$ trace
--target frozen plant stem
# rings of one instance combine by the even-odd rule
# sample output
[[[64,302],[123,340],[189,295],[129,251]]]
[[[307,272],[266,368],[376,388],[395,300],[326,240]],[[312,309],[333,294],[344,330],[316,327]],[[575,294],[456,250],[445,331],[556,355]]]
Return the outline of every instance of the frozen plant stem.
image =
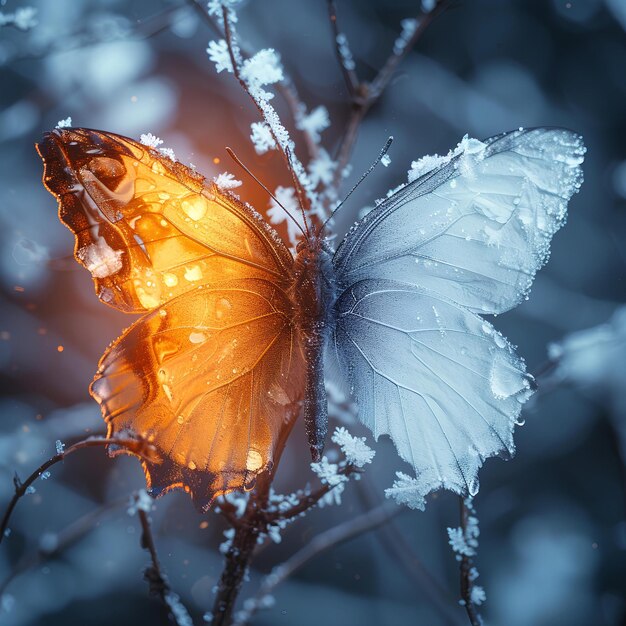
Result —
[[[273,478],[272,474],[266,474],[259,477],[256,488],[251,492],[244,514],[241,518],[236,518],[228,503],[220,504],[221,513],[228,519],[235,530],[234,536],[225,556],[225,563],[218,585],[212,612],[212,626],[228,626],[232,624],[233,612],[244,578],[252,560],[259,537],[267,531],[270,524],[283,520],[290,520],[312,508],[328,493],[333,489],[333,485],[325,484],[315,491],[304,495],[291,507],[282,511],[268,511],[269,493]],[[362,471],[353,465],[347,464],[338,470],[338,474],[349,477]]]
[[[472,591],[473,583],[471,574],[473,566],[472,557],[464,552],[461,556],[460,567],[460,583],[461,597],[471,625],[474,626],[483,626],[483,620],[472,598]],[[467,537],[468,533],[469,519],[473,512],[473,506],[467,502],[465,497],[459,497],[460,505],[460,519],[463,536]]]
[[[149,552],[151,560],[151,565],[144,570],[144,577],[149,585],[149,590],[152,595],[156,595],[160,600],[165,608],[169,619],[175,626],[186,626],[192,624],[191,619],[187,611],[181,603],[177,594],[173,593],[168,582],[159,560],[152,532],[150,520],[147,512],[140,508],[137,512],[140,522],[142,530],[141,541],[141,546]]]
[[[260,534],[263,530],[260,514],[267,504],[271,480],[266,475],[259,479],[256,488],[251,494],[243,516],[237,523],[234,537],[225,556],[225,564],[219,582],[212,612],[213,617],[212,626],[229,626],[232,622],[233,609]]]
[[[68,456],[78,450],[91,447],[97,447],[111,445],[127,448],[137,454],[141,455],[141,448],[148,450],[148,446],[140,440],[136,439],[100,438],[93,437],[80,441],[72,445],[65,450],[60,451],[41,465],[29,476],[23,482],[16,474],[14,480],[15,492],[7,508],[0,524],[0,544],[3,540],[13,511],[19,500],[25,495],[36,480],[49,468],[63,460]]]
[[[336,5],[335,0],[328,0],[328,9],[330,23],[335,42],[335,49],[339,65],[342,72],[348,93],[350,97],[351,107],[347,123],[337,149],[337,166],[331,186],[337,192],[343,178],[345,169],[349,162],[361,122],[369,110],[379,99],[399,64],[414,46],[428,27],[436,17],[442,13],[449,4],[448,0],[437,0],[431,11],[418,17],[415,29],[410,37],[399,49],[395,48],[372,82],[361,81],[353,67],[346,64],[346,53],[349,49],[347,40],[338,27]]]

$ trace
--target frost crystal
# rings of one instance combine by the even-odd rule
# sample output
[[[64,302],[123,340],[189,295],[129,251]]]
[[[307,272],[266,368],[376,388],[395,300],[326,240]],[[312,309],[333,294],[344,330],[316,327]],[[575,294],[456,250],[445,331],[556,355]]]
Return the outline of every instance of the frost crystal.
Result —
[[[336,39],[338,50],[342,65],[348,70],[351,71],[355,69],[355,65],[354,61],[348,42],[347,37],[342,33],[337,35]]]
[[[232,74],[233,70],[232,60],[228,48],[227,42],[224,39],[216,41],[210,41],[206,51],[210,59],[215,65],[217,73],[220,73],[224,70]]]
[[[251,124],[251,129],[252,133],[250,137],[256,151],[259,155],[276,148],[276,143],[271,133],[270,127],[265,122],[255,122]]]
[[[332,437],[333,442],[339,445],[348,462],[353,465],[360,468],[369,463],[371,463],[375,453],[365,442],[365,437],[362,438],[353,436],[343,427],[337,427]]]
[[[476,139],[472,139],[465,135],[459,144],[445,156],[433,155],[427,155],[411,163],[411,168],[408,172],[408,181],[412,182],[432,170],[448,163],[456,157],[463,155],[460,161],[460,173],[471,177],[473,163],[482,159],[486,144]]]
[[[328,458],[324,455],[319,463],[311,463],[311,468],[323,484],[329,485],[331,488],[317,504],[321,507],[328,505],[337,505],[341,504],[341,498],[345,485],[348,479],[345,475],[338,473],[339,465],[337,464],[329,463]]]
[[[220,22],[222,18],[222,9],[223,7],[230,10],[229,20],[233,23],[237,23],[238,19],[237,15],[233,10],[237,4],[239,4],[240,0],[209,0],[208,5],[208,14],[217,18]]]
[[[337,163],[333,161],[327,151],[321,148],[316,158],[309,163],[308,170],[311,183],[316,186],[320,183],[327,185],[332,182]]]
[[[232,545],[232,541],[235,535],[235,528],[230,528],[225,530],[223,534],[226,540],[220,544],[219,549],[220,553],[226,555]]]
[[[142,144],[152,148],[156,148],[162,144],[163,144],[163,140],[156,136],[151,133],[145,134],[140,134],[140,141]]]
[[[272,49],[262,49],[251,58],[245,60],[241,68],[241,76],[246,83],[251,86],[259,87],[280,82],[284,77],[279,55]]]
[[[322,483],[334,486],[346,481],[348,479],[343,475],[338,473],[339,466],[337,464],[329,463],[328,458],[324,455],[321,460],[310,464],[312,470],[318,477]]]
[[[78,250],[77,255],[84,265],[91,273],[94,278],[104,278],[119,272],[123,266],[122,256],[125,252],[122,250],[113,250],[103,238],[99,238],[93,243]]]
[[[173,616],[175,623],[179,626],[193,626],[193,621],[186,608],[182,603],[178,594],[168,590],[165,595],[165,600]]]
[[[65,448],[65,444],[60,440],[56,440],[55,445],[56,454],[61,454],[63,453]]]
[[[394,499],[398,504],[402,504],[412,509],[425,510],[425,500],[423,492],[423,488],[420,482],[414,478],[402,472],[396,472],[397,481],[395,480],[392,487],[385,490],[385,497]]]
[[[470,594],[470,599],[472,603],[478,606],[482,605],[486,600],[486,592],[482,586],[477,585],[472,587]]]
[[[384,167],[388,167],[391,163],[391,157],[387,154],[385,154],[381,159],[381,163]]]
[[[416,19],[408,18],[401,21],[402,30],[400,36],[396,40],[394,44],[394,55],[401,55],[415,32],[419,23]]]
[[[319,142],[321,132],[330,126],[330,119],[328,111],[325,106],[318,106],[309,113],[298,120],[296,127],[300,130],[307,133],[315,143]]]
[[[225,191],[233,189],[238,187],[242,185],[242,182],[236,179],[233,174],[227,172],[223,172],[213,179],[215,183],[221,190]]]
[[[141,489],[131,496],[127,510],[128,515],[133,516],[140,510],[145,512],[149,512],[153,509],[154,505],[153,499],[148,495],[147,490]]]
[[[159,148],[159,152],[170,159],[171,160],[175,162],[177,161],[177,159],[174,152],[171,148]]]
[[[21,30],[25,31],[35,27],[38,23],[36,17],[37,13],[37,9],[33,7],[23,7],[16,9],[15,13],[4,13],[0,12],[0,26],[13,26]]]
[[[66,128],[71,127],[72,123],[72,118],[69,116],[66,118],[58,121],[56,127],[58,129]]]
[[[295,219],[300,226],[304,227],[303,217],[296,197],[295,189],[292,187],[286,187],[278,186],[274,194],[278,203],[272,197],[270,200],[270,205],[267,211],[267,216],[272,224],[279,224],[287,220],[288,237],[290,242],[295,246],[301,233],[297,225],[288,216],[284,209],[286,209]]]

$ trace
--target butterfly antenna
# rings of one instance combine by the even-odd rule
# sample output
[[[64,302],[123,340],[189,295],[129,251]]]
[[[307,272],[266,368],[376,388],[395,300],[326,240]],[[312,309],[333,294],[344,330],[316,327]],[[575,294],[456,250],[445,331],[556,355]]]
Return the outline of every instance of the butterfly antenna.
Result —
[[[297,177],[294,167],[290,149],[285,147],[285,152],[289,164],[289,168],[296,192],[296,193],[306,232],[305,238],[310,240],[310,232],[303,201],[301,196],[302,192],[302,187],[300,182]]]
[[[337,212],[345,203],[352,194],[365,179],[376,167],[387,153],[393,141],[393,136],[390,136],[387,140],[384,146],[375,160],[368,169],[360,178],[345,197],[335,208],[324,222],[318,231],[318,235],[321,233],[330,220],[334,217]]]
[[[276,197],[250,170],[236,155],[230,147],[226,147],[226,151],[233,161],[245,171],[261,188],[265,190],[270,197],[284,210],[286,214],[296,225],[306,239],[308,235],[294,216]]]

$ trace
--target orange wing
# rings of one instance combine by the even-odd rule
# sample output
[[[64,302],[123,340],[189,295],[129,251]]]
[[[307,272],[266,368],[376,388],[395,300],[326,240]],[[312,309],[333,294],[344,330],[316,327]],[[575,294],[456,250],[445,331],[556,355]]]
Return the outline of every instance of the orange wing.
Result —
[[[186,488],[200,506],[206,507],[217,494],[252,486],[257,475],[270,468],[297,415],[305,386],[305,360],[287,291],[292,283],[293,257],[271,228],[254,211],[214,187],[207,189],[202,178],[189,169],[131,140],[106,133],[81,129],[67,129],[48,134],[38,149],[45,163],[44,183],[58,199],[60,219],[76,234],[75,257],[91,271],[100,300],[126,312],[148,312],[111,345],[102,358],[90,392],[100,404],[110,436],[129,431],[154,443],[161,460],[143,462],[149,487],[155,495],[176,487]]]
[[[45,164],[44,185],[59,199],[59,218],[76,235],[75,258],[92,273],[98,297],[107,304],[126,312],[144,312],[155,308],[172,298],[218,278],[263,277],[281,284],[287,283],[294,263],[292,256],[271,227],[254,211],[212,185],[207,189],[204,178],[190,169],[130,139],[108,133],[79,128],[75,129],[59,129],[47,134],[37,148]]]

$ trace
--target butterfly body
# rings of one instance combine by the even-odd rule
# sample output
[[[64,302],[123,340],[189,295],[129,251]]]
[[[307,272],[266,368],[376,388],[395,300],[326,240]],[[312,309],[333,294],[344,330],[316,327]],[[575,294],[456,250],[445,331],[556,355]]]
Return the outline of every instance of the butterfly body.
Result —
[[[154,443],[161,461],[143,461],[149,486],[155,494],[177,487],[185,488],[203,508],[217,495],[253,486],[258,474],[272,470],[296,419],[303,413],[313,459],[320,459],[327,430],[328,412],[325,382],[330,362],[358,405],[360,419],[376,436],[389,435],[402,459],[414,467],[412,504],[421,508],[425,495],[441,486],[465,494],[477,491],[477,471],[488,456],[513,454],[513,431],[522,406],[533,390],[533,380],[512,346],[480,315],[506,312],[525,298],[537,270],[546,262],[551,238],[565,221],[567,201],[582,183],[583,140],[563,129],[522,129],[481,141],[465,139],[449,156],[414,163],[407,183],[381,202],[349,231],[333,254],[313,223],[293,256],[271,226],[247,204],[207,182],[196,172],[126,137],[85,129],[61,129],[48,134],[37,148],[45,164],[44,183],[59,201],[59,217],[76,236],[75,257],[91,272],[99,299],[120,310],[143,315],[104,353],[90,391],[102,408],[110,436],[130,432]]]
[[[315,462],[320,460],[327,431],[327,400],[324,379],[324,356],[333,331],[334,317],[334,306],[337,295],[337,288],[332,261],[332,252],[321,238],[314,236],[311,240],[299,242],[294,263],[294,280],[291,292],[296,312],[296,325],[301,329],[305,356],[307,364],[307,378],[304,402],[304,416],[312,458]]]

